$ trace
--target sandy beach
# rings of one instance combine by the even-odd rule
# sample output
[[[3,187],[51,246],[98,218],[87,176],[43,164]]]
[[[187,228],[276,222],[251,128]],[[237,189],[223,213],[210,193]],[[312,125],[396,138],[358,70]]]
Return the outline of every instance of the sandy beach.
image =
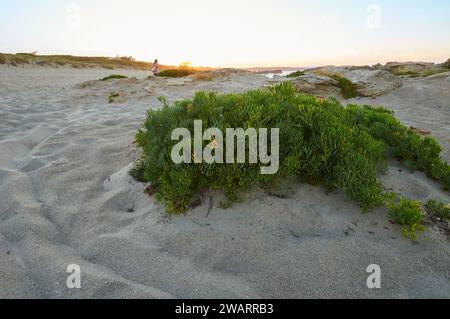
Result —
[[[191,97],[196,91],[239,92],[267,86],[283,80],[244,72],[230,72],[208,81],[186,78],[177,79],[147,78],[149,72],[128,70],[82,69],[43,67],[8,67],[0,65],[0,298],[450,298],[450,240],[430,224],[416,244],[401,236],[400,227],[389,222],[385,207],[363,215],[358,205],[339,192],[328,193],[322,188],[296,182],[286,183],[284,199],[271,195],[256,187],[242,195],[243,200],[226,210],[218,207],[224,195],[218,191],[205,194],[201,205],[180,216],[169,216],[162,205],[144,192],[146,185],[134,181],[127,173],[140,154],[133,142],[135,134],[145,117],[147,109],[163,107],[157,98],[164,95],[170,102]],[[443,158],[450,162],[450,72],[435,76],[402,80],[402,86],[380,96],[353,98],[345,103],[381,105],[393,110],[405,125],[431,131],[443,147]],[[420,172],[411,173],[392,161],[389,172],[382,180],[384,186],[402,195],[423,201],[434,198],[450,203],[450,194]],[[382,289],[368,290],[366,267],[376,263],[382,268]],[[82,272],[82,289],[67,289],[67,265],[79,264]],[[127,75],[127,79],[96,81],[113,73]]]

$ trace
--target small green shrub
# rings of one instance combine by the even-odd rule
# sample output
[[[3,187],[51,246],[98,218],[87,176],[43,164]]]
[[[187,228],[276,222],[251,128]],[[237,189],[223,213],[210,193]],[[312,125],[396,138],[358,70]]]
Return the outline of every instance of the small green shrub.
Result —
[[[402,232],[404,236],[412,240],[417,240],[417,235],[425,229],[422,223],[423,217],[423,211],[422,206],[420,202],[404,198],[399,199],[401,200],[397,204],[394,195],[393,198],[389,201],[387,205],[389,209],[389,216],[393,221],[402,226]]]
[[[331,76],[333,77],[332,78],[338,82],[338,87],[339,87],[344,98],[348,99],[353,98],[358,96],[357,89],[356,85],[348,79],[340,75],[335,74]]]
[[[289,78],[294,78],[299,77],[305,75],[305,71],[299,71],[292,73],[286,76]]]
[[[0,56],[0,64],[6,64],[6,59],[1,53]]]
[[[115,74],[108,76],[101,79],[99,80],[102,81],[106,81],[112,79],[123,79],[127,78],[127,76]]]
[[[425,207],[428,213],[431,215],[438,217],[442,219],[449,219],[450,217],[450,204],[446,205],[443,203],[433,199],[433,200],[428,201]]]
[[[137,145],[143,149],[143,156],[136,165],[133,174],[145,182],[151,183],[157,191],[156,196],[166,207],[169,213],[180,213],[189,207],[194,196],[205,189],[220,189],[225,191],[229,203],[236,201],[236,193],[257,184],[267,188],[275,185],[280,179],[296,177],[315,185],[323,185],[330,189],[341,189],[349,198],[355,200],[365,211],[383,205],[388,199],[378,179],[378,174],[386,170],[386,157],[390,155],[402,161],[410,161],[416,168],[427,172],[429,176],[449,185],[450,166],[440,158],[441,149],[435,140],[429,137],[424,138],[401,124],[394,116],[392,112],[380,107],[349,105],[345,107],[333,98],[325,100],[303,94],[298,94],[291,82],[285,82],[271,88],[251,91],[239,94],[222,94],[198,92],[192,100],[180,100],[171,107],[166,99],[160,98],[165,108],[158,110],[149,110],[145,121],[136,136]],[[227,128],[280,128],[280,169],[276,175],[261,175],[258,164],[174,164],[171,158],[172,147],[179,142],[170,140],[173,129],[186,128],[193,134],[194,120],[202,120],[204,128],[215,127],[225,133]],[[391,204],[392,216],[397,221],[401,221],[407,232],[411,239],[420,228],[420,220],[408,219],[402,220],[405,209],[409,207],[412,212],[417,206],[403,200],[399,205]]]
[[[377,172],[382,164],[385,152],[384,143],[373,138],[365,131],[341,121],[347,110],[336,100],[332,99],[325,101],[319,100],[314,97],[295,93],[295,88],[289,83],[284,83],[270,89],[251,91],[241,94],[217,95],[219,94],[198,92],[192,100],[179,101],[172,107],[165,106],[162,110],[150,111],[142,129],[138,132],[136,140],[144,150],[143,167],[145,180],[159,186],[158,197],[163,201],[170,212],[179,213],[185,210],[194,194],[204,188],[223,189],[230,198],[239,190],[245,189],[256,183],[264,185],[273,183],[279,178],[290,176],[298,176],[314,184],[323,184],[331,188],[340,188],[351,198],[359,202],[365,210],[382,204],[384,200],[382,188],[376,177]],[[184,127],[193,131],[194,120],[203,120],[204,127],[211,126],[218,128],[225,132],[227,128],[280,128],[280,170],[275,176],[259,175],[259,165],[249,164],[228,164],[224,165],[194,164],[175,165],[171,159],[171,149],[177,143],[171,140],[171,133],[175,128]]]
[[[106,64],[101,65],[102,68],[109,70],[114,70],[114,66],[112,65]]]
[[[165,70],[157,74],[158,77],[162,77],[175,78],[184,77],[195,74],[196,72],[192,70],[188,69],[168,69],[170,70]]]

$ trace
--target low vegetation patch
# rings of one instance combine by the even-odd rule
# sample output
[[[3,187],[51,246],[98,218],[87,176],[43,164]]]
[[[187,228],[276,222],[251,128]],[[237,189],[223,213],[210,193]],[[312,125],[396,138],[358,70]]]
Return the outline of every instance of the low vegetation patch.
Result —
[[[294,78],[299,77],[305,75],[305,71],[299,71],[292,73],[286,76],[289,78]]]
[[[158,77],[177,78],[184,77],[192,75],[196,73],[196,71],[188,69],[170,69],[161,72],[157,74]]]
[[[419,233],[425,230],[425,229],[422,223],[423,221],[423,211],[422,206],[420,202],[404,198],[401,198],[398,204],[395,199],[395,194],[389,203],[387,205],[389,209],[389,216],[393,221],[402,226],[402,232],[404,236],[412,240],[416,240]]]
[[[100,81],[105,81],[113,79],[123,79],[127,78],[127,76],[115,74],[108,76],[101,79]]]
[[[351,199],[357,202],[365,211],[387,204],[391,211],[391,218],[403,226],[408,237],[413,239],[420,228],[419,210],[415,202],[401,200],[398,204],[392,200],[392,196],[385,193],[377,176],[386,170],[386,157],[392,157],[411,162],[416,169],[424,171],[431,177],[442,182],[445,187],[450,187],[450,166],[440,158],[441,147],[433,138],[420,136],[402,124],[387,109],[355,105],[344,106],[332,98],[325,100],[311,96],[297,93],[292,83],[286,82],[270,88],[251,91],[240,94],[222,94],[198,92],[192,100],[181,100],[170,106],[164,99],[164,108],[160,110],[149,110],[145,121],[136,136],[137,145],[143,149],[143,156],[136,164],[132,174],[142,181],[150,183],[155,190],[157,199],[161,201],[170,213],[181,213],[189,207],[197,194],[207,189],[222,189],[231,203],[237,199],[239,191],[247,189],[257,184],[270,189],[283,178],[295,177],[315,185],[323,185],[330,189],[340,189]],[[177,128],[186,128],[194,135],[194,120],[202,120],[204,128],[215,127],[225,132],[227,128],[280,128],[279,171],[273,175],[260,175],[260,164],[242,164],[175,164],[171,157],[172,148],[179,142],[171,139],[172,131]],[[204,147],[212,142],[203,141]]]
[[[0,53],[0,64],[8,64],[13,66],[17,66],[27,64],[30,62],[22,56],[20,55],[4,54]]]
[[[338,82],[338,87],[340,88],[341,92],[345,99],[348,99],[353,98],[358,96],[357,89],[356,85],[353,82],[346,78],[340,75],[335,74],[331,76],[331,77]]]
[[[432,216],[435,216],[444,220],[446,220],[450,219],[450,204],[447,204],[447,205],[443,203],[433,199],[433,200],[428,201],[425,207],[427,212]]]
[[[320,70],[315,70],[314,72],[319,75],[326,76],[333,79],[337,82],[336,86],[340,89],[342,96],[346,99],[348,99],[356,97],[359,95],[358,92],[357,85],[350,80],[344,76],[336,73]]]

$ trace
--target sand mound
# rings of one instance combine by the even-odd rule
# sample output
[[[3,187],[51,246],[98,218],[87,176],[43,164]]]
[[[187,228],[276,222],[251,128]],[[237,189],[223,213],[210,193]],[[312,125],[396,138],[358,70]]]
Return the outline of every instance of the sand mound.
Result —
[[[354,83],[357,87],[357,91],[360,96],[373,97],[383,95],[388,93],[402,86],[403,82],[397,77],[385,71],[380,70],[376,71],[368,70],[355,70],[344,73],[344,76]]]
[[[318,82],[322,89],[328,87],[329,95],[333,95],[336,96],[334,87],[336,86],[336,81],[331,81],[334,74],[346,78],[356,85],[357,95],[365,97],[374,97],[386,94],[402,86],[403,84],[402,80],[396,76],[384,70],[373,70],[368,67],[342,67],[329,66],[308,70],[306,76],[312,77],[316,76],[319,80],[324,77],[328,78],[326,81]],[[314,94],[314,90],[310,91]]]

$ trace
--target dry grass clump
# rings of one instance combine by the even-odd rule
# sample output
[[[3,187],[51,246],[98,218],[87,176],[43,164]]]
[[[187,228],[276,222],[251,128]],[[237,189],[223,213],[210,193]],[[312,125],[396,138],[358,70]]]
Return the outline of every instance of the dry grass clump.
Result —
[[[19,55],[5,54],[0,53],[0,64],[8,64],[13,66],[17,66],[27,64],[30,62],[25,58]]]

